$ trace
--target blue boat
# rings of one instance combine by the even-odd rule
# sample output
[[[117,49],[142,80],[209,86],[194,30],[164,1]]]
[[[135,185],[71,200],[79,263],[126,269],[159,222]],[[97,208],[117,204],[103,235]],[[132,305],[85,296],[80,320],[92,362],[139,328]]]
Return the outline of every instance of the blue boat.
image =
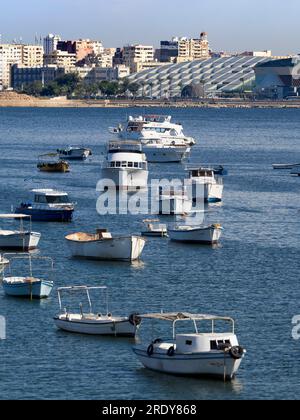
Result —
[[[23,214],[31,216],[32,221],[51,222],[72,222],[73,214],[75,206],[74,203],[69,202],[69,198],[67,193],[58,191],[51,189],[41,189],[39,190],[32,190],[33,196],[33,203],[21,203],[19,207],[16,208],[15,212],[18,214]]]
[[[15,297],[35,299],[43,299],[48,298],[52,290],[54,285],[53,281],[34,277],[33,278],[32,263],[35,260],[41,260],[45,261],[50,262],[51,266],[51,270],[53,273],[53,259],[46,257],[39,257],[33,256],[29,254],[14,256],[10,256],[10,254],[4,254],[9,257],[9,263],[10,275],[6,276],[4,271],[2,283],[3,289],[6,295]],[[15,260],[25,260],[29,262],[29,275],[25,276],[13,276],[13,269],[12,265]]]

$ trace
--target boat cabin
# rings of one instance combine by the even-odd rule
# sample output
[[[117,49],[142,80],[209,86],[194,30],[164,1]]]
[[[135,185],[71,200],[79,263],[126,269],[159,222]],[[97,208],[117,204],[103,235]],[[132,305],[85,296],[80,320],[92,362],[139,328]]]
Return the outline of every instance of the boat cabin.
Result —
[[[32,191],[34,195],[34,203],[41,204],[64,204],[69,203],[69,197],[67,193],[61,192],[51,189],[45,189],[41,190],[32,190]]]

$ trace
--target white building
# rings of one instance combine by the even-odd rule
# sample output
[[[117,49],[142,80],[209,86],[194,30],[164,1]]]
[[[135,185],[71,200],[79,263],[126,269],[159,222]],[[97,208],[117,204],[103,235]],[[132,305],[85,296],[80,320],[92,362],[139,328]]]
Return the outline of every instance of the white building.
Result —
[[[124,63],[126,66],[130,68],[131,73],[134,73],[138,71],[139,64],[142,63],[152,62],[154,61],[154,57],[155,51],[153,46],[137,45],[132,45],[128,46],[125,46],[123,51],[123,55]]]
[[[15,44],[0,44],[0,82],[1,90],[5,88],[9,88],[11,85],[11,68],[13,64],[22,64],[23,50],[23,46]]]
[[[44,53],[47,55],[51,54],[53,51],[57,50],[57,45],[60,40],[61,42],[61,37],[58,35],[49,34],[44,38],[43,43],[44,49]]]

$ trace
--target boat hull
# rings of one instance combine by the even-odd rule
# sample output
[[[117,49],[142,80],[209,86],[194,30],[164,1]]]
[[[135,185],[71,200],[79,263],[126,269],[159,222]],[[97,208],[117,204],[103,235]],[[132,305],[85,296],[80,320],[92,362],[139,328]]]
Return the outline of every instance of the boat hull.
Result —
[[[160,215],[177,215],[191,212],[193,204],[188,198],[183,196],[173,197],[168,197],[164,198],[163,195],[159,200],[158,204],[159,214]]]
[[[63,209],[62,210],[56,209],[51,210],[47,209],[38,209],[22,207],[20,207],[15,210],[16,214],[21,214],[30,215],[32,221],[55,222],[70,222],[72,221],[74,209],[67,210]]]
[[[108,321],[99,322],[95,321],[79,320],[68,320],[64,315],[64,318],[58,317],[54,318],[54,321],[57,328],[67,332],[81,334],[94,335],[111,336],[134,337],[136,333],[136,327],[129,322],[129,320],[125,320],[116,322]]]
[[[123,170],[112,168],[101,168],[101,179],[103,180],[108,179],[106,180],[112,181],[118,190],[129,190],[146,189],[148,185],[148,179],[149,171],[140,169],[138,170]]]
[[[236,360],[229,355],[222,352],[209,352],[205,353],[174,355],[172,358],[165,354],[154,353],[152,356],[148,356],[147,351],[134,346],[133,350],[139,360],[145,367],[154,371],[170,374],[188,376],[208,376],[230,380],[234,378],[240,366],[242,359]]]
[[[43,172],[56,172],[65,173],[70,171],[69,164],[66,162],[59,162],[55,163],[41,163],[37,165],[38,169]]]
[[[30,232],[18,233],[6,231],[0,231],[0,248],[10,250],[26,250],[24,251],[31,250],[37,248],[42,234],[35,232]]]
[[[222,234],[222,230],[217,228],[209,227],[208,228],[190,229],[192,230],[168,229],[168,235],[172,241],[192,243],[213,244],[218,243]]]
[[[148,162],[153,163],[173,163],[180,162],[187,157],[188,153],[190,152],[190,148],[182,147],[172,147],[158,148],[143,146],[143,150],[146,155]]]
[[[145,239],[134,236],[132,237],[124,237],[108,239],[97,240],[86,242],[78,241],[67,239],[68,245],[73,257],[100,260],[123,261],[128,261],[130,262],[139,259],[145,246]]]
[[[3,289],[6,295],[15,297],[26,298],[40,299],[44,299],[48,298],[53,288],[53,282],[47,281],[42,280],[37,282],[32,283],[28,282],[23,282],[21,281],[12,283],[8,282],[4,279],[3,282]]]

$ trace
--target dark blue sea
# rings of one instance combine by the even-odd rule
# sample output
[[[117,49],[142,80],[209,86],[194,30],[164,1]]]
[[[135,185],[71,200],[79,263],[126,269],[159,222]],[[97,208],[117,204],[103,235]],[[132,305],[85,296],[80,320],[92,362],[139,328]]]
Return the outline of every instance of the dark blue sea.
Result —
[[[72,259],[64,239],[66,234],[78,231],[93,231],[100,227],[108,228],[114,233],[140,233],[144,216],[99,216],[96,211],[96,185],[100,177],[100,164],[105,142],[111,138],[107,128],[125,120],[127,115],[142,111],[134,109],[0,109],[0,213],[11,212],[11,207],[29,199],[28,191],[33,188],[53,187],[67,191],[77,204],[74,221],[70,224],[52,224],[34,223],[34,230],[41,232],[40,253],[55,260],[54,282],[56,287],[71,285],[109,285],[110,309],[117,314],[144,313],[150,311],[189,311],[231,316],[236,319],[237,336],[248,352],[237,377],[232,383],[174,377],[149,371],[140,366],[131,349],[133,341],[73,335],[57,331],[52,320],[59,310],[56,289],[47,301],[35,302],[6,298],[0,288],[0,314],[7,319],[7,339],[0,342],[0,399],[193,399],[294,399],[300,396],[300,342],[292,340],[292,317],[300,313],[299,255],[300,251],[299,206],[300,178],[292,178],[288,171],[273,171],[271,164],[300,161],[300,110],[219,109],[176,109],[166,111],[183,124],[186,133],[198,139],[191,156],[192,162],[225,165],[229,172],[224,179],[225,186],[223,206],[211,206],[208,216],[212,221],[221,222],[225,228],[220,247],[194,246],[173,243],[166,239],[148,239],[141,262],[134,264],[84,261]],[[73,163],[70,174],[40,174],[36,168],[38,155],[69,145],[83,144],[94,149],[92,159],[84,163]],[[184,176],[184,164],[151,164],[150,177],[155,178]],[[165,113],[165,110],[157,109],[150,112]]]

